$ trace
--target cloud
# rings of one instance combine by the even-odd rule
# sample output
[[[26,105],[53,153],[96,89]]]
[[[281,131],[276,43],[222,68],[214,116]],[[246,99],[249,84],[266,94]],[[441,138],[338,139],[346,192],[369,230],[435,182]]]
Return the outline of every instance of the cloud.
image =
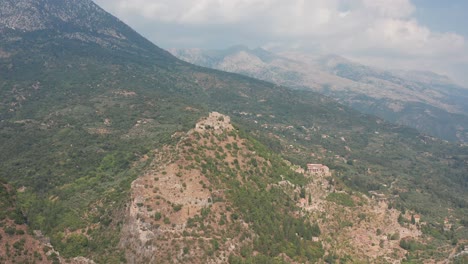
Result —
[[[448,32],[435,32],[421,24],[414,18],[416,7],[408,0],[233,0],[95,0],[98,4],[136,28],[153,41],[168,48],[172,46],[178,47],[194,44],[201,48],[224,48],[233,44],[243,44],[254,46],[274,47],[278,49],[299,49],[316,52],[338,54],[368,61],[379,62],[385,59],[392,60],[394,65],[398,67],[398,59],[402,67],[410,61],[424,61],[424,65],[448,66],[452,63],[467,64],[468,49],[463,36]]]
[[[157,1],[145,0],[119,0],[115,1],[105,0],[98,0],[97,3],[110,8],[119,14],[125,15],[138,14],[149,20],[154,21],[159,21],[167,23],[186,24],[197,24],[201,25],[205,24],[218,23],[222,24],[229,23],[235,23],[246,19],[258,12],[267,9],[271,6],[271,1],[265,0],[234,0],[230,1],[224,0],[200,0],[196,1],[182,0],[161,0]]]
[[[402,18],[410,16],[415,10],[415,7],[407,0],[363,0],[362,5],[364,9],[375,15],[379,17]]]

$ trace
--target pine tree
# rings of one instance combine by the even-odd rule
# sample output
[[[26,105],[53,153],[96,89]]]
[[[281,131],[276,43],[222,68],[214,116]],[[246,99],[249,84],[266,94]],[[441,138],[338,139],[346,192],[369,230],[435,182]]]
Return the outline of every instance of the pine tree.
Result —
[[[300,198],[305,198],[306,197],[305,188],[303,187],[302,186],[300,194]]]

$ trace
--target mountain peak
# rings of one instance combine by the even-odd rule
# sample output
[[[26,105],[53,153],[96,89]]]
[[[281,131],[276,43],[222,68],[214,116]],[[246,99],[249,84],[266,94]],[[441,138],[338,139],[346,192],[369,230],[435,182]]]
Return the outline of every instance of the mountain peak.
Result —
[[[67,24],[86,28],[90,29],[103,23],[107,13],[90,0],[14,0],[0,0],[0,28],[5,29],[17,30],[25,32],[50,29],[60,24]]]
[[[75,41],[82,44],[89,44],[121,51],[130,52],[134,55],[167,59],[172,56],[167,52],[157,47],[121,21],[104,10],[90,0],[0,0],[0,41],[6,42],[3,46],[14,50],[19,47],[39,44],[36,42],[28,42],[28,35],[35,39],[42,39],[49,45],[51,38],[55,41]]]

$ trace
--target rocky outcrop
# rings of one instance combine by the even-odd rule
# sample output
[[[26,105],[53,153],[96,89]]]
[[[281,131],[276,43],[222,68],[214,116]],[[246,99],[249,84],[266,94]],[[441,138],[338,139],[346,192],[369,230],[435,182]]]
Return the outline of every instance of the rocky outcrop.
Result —
[[[72,264],[94,264],[96,263],[92,260],[88,259],[84,257],[77,257],[70,260],[70,262]]]
[[[230,117],[221,114],[217,112],[211,112],[208,117],[204,118],[197,123],[194,130],[192,131],[196,132],[203,133],[210,130],[217,134],[220,134],[224,132],[228,132],[233,130],[233,127],[230,122]]]
[[[248,227],[235,222],[227,223],[231,213],[226,210],[229,205],[224,193],[225,189],[220,186],[211,182],[206,170],[207,164],[202,161],[203,157],[215,157],[217,152],[227,144],[235,142],[241,145],[240,138],[235,139],[227,134],[234,130],[229,117],[213,111],[209,116],[201,119],[191,131],[181,136],[180,142],[175,146],[167,146],[153,152],[154,158],[148,170],[131,184],[131,200],[128,205],[120,243],[120,247],[125,250],[128,263],[226,263],[230,252],[237,251],[242,244],[239,240],[239,232],[232,231],[234,227],[248,231]],[[233,160],[231,156],[226,156],[226,160]],[[212,251],[216,244],[216,254]]]

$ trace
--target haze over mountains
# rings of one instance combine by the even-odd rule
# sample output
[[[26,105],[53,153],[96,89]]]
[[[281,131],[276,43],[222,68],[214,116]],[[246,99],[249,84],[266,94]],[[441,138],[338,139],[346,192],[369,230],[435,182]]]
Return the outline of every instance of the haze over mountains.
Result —
[[[336,55],[315,56],[293,52],[273,53],[260,48],[253,49],[243,46],[235,46],[225,50],[175,49],[170,51],[180,59],[202,66],[242,74],[297,89],[310,89],[329,96],[362,112],[378,116],[388,121],[410,126],[430,135],[451,141],[468,142],[468,89],[459,86],[446,77],[431,72],[405,71],[388,71],[362,65]]]
[[[0,204],[0,263],[246,263],[443,262],[465,263],[467,259],[468,219],[468,147],[425,135],[412,128],[387,122],[377,117],[363,114],[309,89],[294,89],[240,75],[196,66],[180,60],[145,39],[129,27],[88,0],[0,0]],[[308,163],[323,163],[331,169],[331,176],[305,173]],[[340,78],[321,69],[326,78]],[[263,60],[268,60],[269,53],[260,50]]]

